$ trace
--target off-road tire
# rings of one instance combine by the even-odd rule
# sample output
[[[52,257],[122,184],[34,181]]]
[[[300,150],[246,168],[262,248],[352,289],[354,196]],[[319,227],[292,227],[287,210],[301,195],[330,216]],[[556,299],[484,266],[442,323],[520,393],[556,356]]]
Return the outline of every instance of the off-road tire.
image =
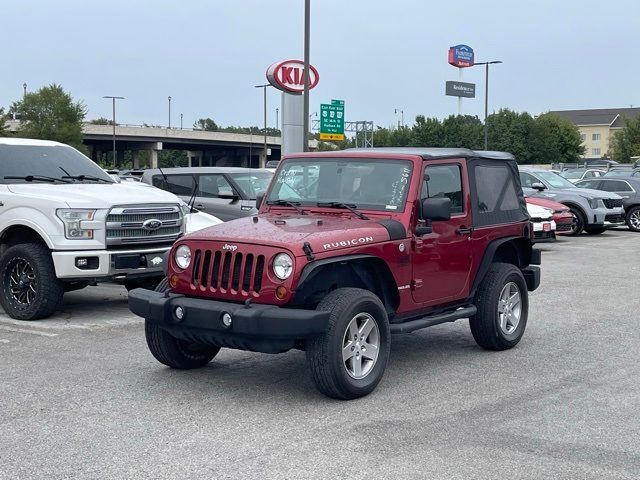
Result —
[[[586,223],[586,217],[584,213],[578,208],[573,206],[569,206],[570,212],[574,215],[575,219],[575,225],[574,229],[567,233],[567,235],[572,236],[576,236],[580,234],[584,230]]]
[[[57,278],[51,254],[46,245],[39,243],[25,243],[8,247],[0,259],[0,273],[2,281],[2,291],[0,295],[0,303],[7,314],[14,319],[23,320],[37,320],[49,317],[61,307],[64,291],[64,283]],[[28,304],[19,302],[11,293],[10,275],[17,262],[26,262],[33,277],[31,281],[35,291],[35,296]]]
[[[586,227],[585,230],[586,233],[590,235],[596,235],[604,233],[606,229],[605,227]]]
[[[387,313],[380,299],[368,290],[356,288],[341,288],[332,292],[323,299],[315,309],[330,312],[327,328],[324,333],[316,336],[306,342],[305,349],[313,380],[318,390],[328,397],[345,400],[362,397],[372,392],[381,380],[387,365],[390,349],[390,331]],[[379,335],[378,355],[368,374],[364,378],[356,379],[347,374],[342,354],[344,337],[349,325],[355,317],[362,313],[370,315],[375,321]]]
[[[627,211],[625,219],[627,225],[630,230],[636,232],[640,232],[640,227],[634,225],[632,221],[632,218],[640,217],[640,206],[634,206]]]
[[[193,369],[202,367],[209,363],[217,354],[221,348],[207,345],[203,345],[179,339],[174,337],[168,332],[149,320],[145,320],[145,334],[148,347],[153,356],[161,363],[175,369]],[[156,291],[165,292],[169,290],[168,279],[164,278],[156,288]]]
[[[528,312],[528,293],[526,283],[521,271],[514,264],[496,263],[492,264],[478,288],[474,302],[478,313],[469,319],[470,329],[477,344],[483,348],[490,350],[505,350],[514,347],[521,340],[526,327]],[[519,322],[512,334],[508,335],[503,332],[499,325],[500,321],[498,310],[500,295],[506,285],[511,282],[515,283],[519,289],[521,300],[521,313]]]

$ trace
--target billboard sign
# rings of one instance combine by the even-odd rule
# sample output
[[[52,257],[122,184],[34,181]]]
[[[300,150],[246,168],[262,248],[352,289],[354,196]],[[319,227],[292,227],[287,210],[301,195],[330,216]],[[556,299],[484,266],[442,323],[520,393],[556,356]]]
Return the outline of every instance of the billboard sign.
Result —
[[[332,100],[330,104],[320,104],[320,140],[345,140],[344,129],[344,100]]]
[[[474,52],[472,48],[467,45],[459,44],[461,45],[450,46],[448,53],[448,63],[456,67],[461,68],[472,67],[474,64]]]
[[[471,98],[475,98],[475,89],[476,85],[472,83],[461,82],[457,81],[446,81],[446,95],[451,96]]]
[[[287,60],[272,64],[267,70],[266,75],[267,79],[271,85],[280,90],[290,93],[302,93],[304,90],[304,62],[299,60]],[[318,72],[314,66],[310,65],[309,80],[309,89],[313,88],[318,84],[319,78]]]

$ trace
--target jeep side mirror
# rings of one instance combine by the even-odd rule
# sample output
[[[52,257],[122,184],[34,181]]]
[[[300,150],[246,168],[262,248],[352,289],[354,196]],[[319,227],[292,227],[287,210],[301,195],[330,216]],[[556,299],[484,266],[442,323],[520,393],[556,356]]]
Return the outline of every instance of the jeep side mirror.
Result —
[[[440,197],[436,198],[421,199],[419,219],[426,221],[424,225],[418,225],[415,232],[418,237],[426,234],[432,233],[432,221],[440,221],[449,220],[451,216],[451,200],[446,197]]]
[[[261,204],[263,203],[265,193],[263,192],[256,194],[256,208],[259,209],[260,209]]]
[[[533,184],[532,182],[531,188],[541,191],[545,190],[547,188],[543,183],[539,182],[534,182]]]

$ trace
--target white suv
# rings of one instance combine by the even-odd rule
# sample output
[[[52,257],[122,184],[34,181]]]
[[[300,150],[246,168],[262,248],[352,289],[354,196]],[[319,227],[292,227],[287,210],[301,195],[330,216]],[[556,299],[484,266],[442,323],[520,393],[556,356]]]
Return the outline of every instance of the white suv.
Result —
[[[145,188],[128,183],[117,183],[85,155],[66,145],[49,141],[6,138],[0,138],[0,273],[1,279],[0,304],[11,317],[25,321],[48,317],[61,305],[64,292],[78,289],[100,281],[118,281],[129,288],[157,281],[163,274],[165,255],[175,240],[187,230],[189,222],[201,226],[219,223],[214,217],[194,219],[185,203],[172,194],[155,188]]]

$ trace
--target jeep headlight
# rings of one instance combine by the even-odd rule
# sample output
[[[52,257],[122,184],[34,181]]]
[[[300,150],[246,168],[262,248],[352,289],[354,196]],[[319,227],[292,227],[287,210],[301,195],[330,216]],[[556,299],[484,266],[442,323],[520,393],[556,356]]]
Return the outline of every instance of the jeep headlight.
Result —
[[[190,264],[191,260],[191,252],[190,248],[186,245],[181,245],[175,250],[174,259],[176,264],[180,269],[184,270],[188,268]]]
[[[60,218],[64,225],[65,234],[65,238],[70,239],[93,239],[94,237],[93,221],[96,211],[95,209],[58,209],[55,214]]]
[[[279,253],[274,257],[273,264],[273,271],[275,275],[278,279],[283,280],[287,279],[291,274],[293,270],[293,261],[291,257],[286,253]]]

